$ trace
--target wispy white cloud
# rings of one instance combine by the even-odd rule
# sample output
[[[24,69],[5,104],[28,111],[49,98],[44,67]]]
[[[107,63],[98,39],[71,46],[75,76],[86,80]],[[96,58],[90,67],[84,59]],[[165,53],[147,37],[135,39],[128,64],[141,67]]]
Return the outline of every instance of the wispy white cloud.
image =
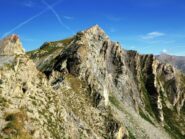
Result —
[[[148,40],[151,39],[149,40],[154,39],[160,37],[165,36],[165,33],[159,32],[149,32],[151,33],[147,33],[146,35],[141,36],[141,38],[145,40]]]
[[[69,31],[74,34],[74,33],[71,28],[64,23],[59,15],[51,5],[44,0],[42,0],[43,4],[45,4],[51,11],[55,16],[59,23]]]
[[[167,49],[163,49],[162,51],[163,53],[167,53],[169,51]]]
[[[69,20],[73,20],[74,18],[75,17],[67,16],[63,16],[63,18]]]

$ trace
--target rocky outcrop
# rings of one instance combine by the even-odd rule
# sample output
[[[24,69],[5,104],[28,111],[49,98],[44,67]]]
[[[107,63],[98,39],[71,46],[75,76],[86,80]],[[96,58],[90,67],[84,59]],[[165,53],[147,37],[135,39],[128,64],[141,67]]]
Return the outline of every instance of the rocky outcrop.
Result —
[[[156,139],[184,138],[185,116],[184,106],[185,94],[185,75],[170,65],[161,63],[152,55],[140,55],[134,51],[127,51],[123,49],[118,42],[112,42],[103,30],[97,25],[78,33],[69,39],[61,41],[45,43],[42,47],[26,54],[17,56],[12,64],[3,66],[0,71],[0,126],[0,137],[12,137],[23,138],[27,137],[39,139],[50,138],[112,138],[120,139],[135,138],[141,139],[145,138]]]
[[[185,57],[183,56],[176,56],[170,55],[163,53],[159,54],[161,55],[156,56],[156,57],[159,61],[163,63],[170,64],[176,68],[182,71],[183,72],[185,72]]]
[[[25,52],[20,41],[19,37],[16,35],[13,35],[9,36],[1,40],[0,41],[0,56],[6,56],[17,55],[24,54]]]
[[[6,65],[11,64],[14,62],[16,55],[21,55],[25,54],[25,53],[19,38],[17,35],[13,35],[9,36],[1,40],[0,41],[0,67],[1,67],[6,64]]]

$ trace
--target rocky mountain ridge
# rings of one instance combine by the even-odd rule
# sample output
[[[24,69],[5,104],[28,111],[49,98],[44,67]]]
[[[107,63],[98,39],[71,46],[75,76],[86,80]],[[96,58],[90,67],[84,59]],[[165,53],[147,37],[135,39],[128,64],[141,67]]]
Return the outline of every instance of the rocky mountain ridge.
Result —
[[[163,53],[161,54],[157,56],[156,56],[158,60],[164,63],[168,63],[172,65],[177,68],[183,72],[185,72],[185,57],[183,56],[176,56],[170,55]]]
[[[37,139],[52,138],[114,138],[118,139],[135,138],[140,139],[147,138],[156,139],[185,138],[185,109],[184,105],[185,97],[185,75],[170,65],[161,63],[152,55],[140,55],[134,51],[127,51],[122,48],[119,43],[112,42],[103,30],[97,25],[78,33],[73,37],[61,41],[45,43],[41,48],[24,54],[17,54],[12,62],[1,67],[0,72],[0,131],[0,137],[5,138],[33,138]]]

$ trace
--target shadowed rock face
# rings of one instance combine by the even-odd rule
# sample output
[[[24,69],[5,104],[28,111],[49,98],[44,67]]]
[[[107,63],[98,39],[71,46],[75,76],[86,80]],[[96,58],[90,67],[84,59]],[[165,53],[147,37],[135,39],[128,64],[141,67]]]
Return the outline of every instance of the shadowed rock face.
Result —
[[[185,109],[184,105],[185,97],[185,75],[169,65],[161,63],[152,55],[140,55],[134,51],[127,51],[122,48],[119,43],[113,42],[99,26],[96,25],[86,30],[80,32],[71,38],[60,41],[46,43],[39,49],[17,57],[11,66],[5,66],[0,72],[0,82],[0,100],[4,100],[2,105],[0,105],[2,116],[0,122],[4,126],[0,127],[2,137],[14,137],[16,133],[20,139],[26,136],[38,139],[51,138],[102,138],[114,138],[118,139],[135,138],[139,139],[148,138],[155,139],[184,138],[185,134]],[[21,115],[25,124],[20,124],[17,115]],[[6,119],[11,119],[13,114],[14,119],[8,121],[13,125],[11,127],[7,125]]]

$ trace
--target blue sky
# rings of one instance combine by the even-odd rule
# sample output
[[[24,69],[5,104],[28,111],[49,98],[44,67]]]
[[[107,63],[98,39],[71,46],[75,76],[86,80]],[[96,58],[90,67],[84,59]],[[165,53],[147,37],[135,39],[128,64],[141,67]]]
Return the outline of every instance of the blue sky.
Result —
[[[43,42],[49,41],[60,40],[68,37],[81,30],[83,30],[95,24],[99,24],[110,37],[113,41],[119,41],[125,49],[133,49],[138,51],[141,53],[152,53],[157,54],[164,52],[175,55],[185,55],[185,0],[0,0],[0,20],[0,37],[2,38],[7,35],[15,33],[19,35],[23,43],[24,47],[27,51],[35,49],[41,46]]]

